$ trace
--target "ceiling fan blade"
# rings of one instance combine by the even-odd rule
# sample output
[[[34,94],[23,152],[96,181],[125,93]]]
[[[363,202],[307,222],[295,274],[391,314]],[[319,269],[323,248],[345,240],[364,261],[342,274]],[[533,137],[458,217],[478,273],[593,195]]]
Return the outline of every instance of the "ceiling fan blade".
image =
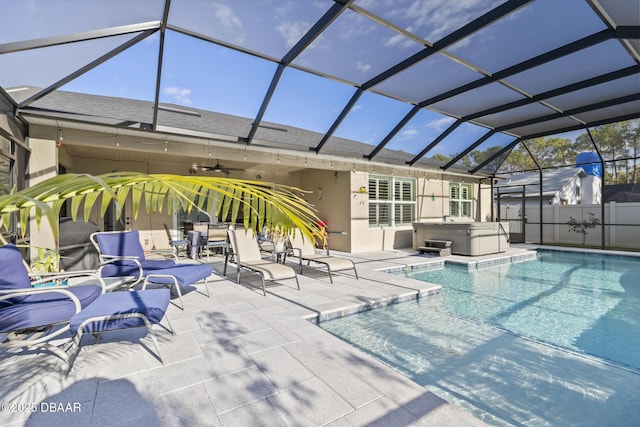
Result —
[[[192,166],[189,170],[189,173],[194,174],[200,171],[210,171],[219,173],[223,173],[229,175],[233,171],[242,171],[246,170],[242,168],[225,167],[219,163],[218,159],[215,165],[216,166],[199,165],[195,163]]]

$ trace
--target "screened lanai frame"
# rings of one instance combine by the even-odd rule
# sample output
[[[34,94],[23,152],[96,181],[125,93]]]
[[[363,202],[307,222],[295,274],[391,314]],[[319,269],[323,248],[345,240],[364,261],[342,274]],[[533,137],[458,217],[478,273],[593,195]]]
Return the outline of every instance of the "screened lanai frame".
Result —
[[[294,117],[285,111],[277,114],[272,109],[285,104],[280,89],[297,86],[289,81],[294,74],[327,81],[328,86],[341,88],[331,101],[332,113],[310,126],[294,121],[282,124],[317,131],[319,138],[302,142],[298,148],[318,154],[336,153],[336,136],[361,142],[350,155],[368,160],[428,169],[435,167],[491,177],[495,176],[496,166],[521,141],[640,117],[640,9],[636,0],[566,0],[560,5],[554,0],[468,1],[469,9],[454,5],[459,2],[342,0],[307,3],[301,2],[173,0],[159,0],[32,3],[42,9],[47,5],[54,8],[34,16],[18,2],[0,0],[6,13],[0,36],[0,94],[14,104],[17,116],[44,114],[38,102],[89,74],[101,66],[144,42],[154,41],[156,67],[150,74],[146,98],[154,104],[144,120],[132,120],[142,131],[161,132],[161,112],[168,102],[162,86],[171,68],[165,60],[165,42],[178,35],[244,57],[268,71],[259,76],[261,84],[252,88],[247,127],[230,136],[241,148],[270,138],[267,127],[280,117]],[[55,78],[26,98],[15,99],[6,91],[12,87],[33,84],[13,78],[25,73],[45,51],[55,49],[72,54],[75,45],[118,41],[109,49],[98,50],[92,59]],[[380,128],[370,134],[353,133],[366,128],[355,116],[370,106],[395,105],[397,112],[376,123]],[[300,111],[321,105],[312,92],[296,98]],[[494,149],[484,160],[468,164],[469,153]],[[289,21],[286,44],[275,34]],[[106,15],[112,26],[91,23]],[[86,15],[81,21],[73,14],[75,7]],[[235,99],[250,101],[244,93]],[[357,63],[349,69],[351,55]],[[47,111],[51,116],[64,111]],[[409,142],[410,135],[421,135]],[[441,162],[432,162],[438,154]]]
[[[523,225],[539,225],[539,243],[544,245],[544,226],[567,226],[567,222],[558,222],[544,218],[543,211],[543,195],[547,189],[543,185],[545,173],[556,170],[566,169],[599,167],[600,174],[600,191],[599,216],[594,218],[600,222],[594,227],[600,232],[600,249],[607,249],[606,230],[615,227],[629,227],[636,230],[640,228],[640,224],[619,222],[611,223],[607,222],[605,191],[607,183],[607,171],[615,168],[615,164],[623,162],[628,167],[628,163],[632,162],[632,174],[637,175],[640,170],[637,164],[640,159],[639,155],[631,156],[625,155],[627,147],[619,154],[614,154],[612,158],[608,158],[601,152],[606,142],[598,140],[593,133],[607,128],[585,128],[581,136],[587,141],[588,146],[584,148],[584,140],[580,151],[588,157],[597,156],[597,160],[568,162],[563,160],[553,164],[545,164],[534,152],[530,146],[531,140],[518,140],[508,149],[496,154],[502,156],[496,164],[495,175],[504,178],[524,173],[536,172],[538,178],[536,182],[501,185],[500,188],[494,189],[492,179],[490,189],[491,193],[498,202],[498,210],[500,206],[500,190],[506,189],[505,195],[521,192],[522,203],[524,207],[525,194],[531,194],[526,190],[531,186],[538,187],[539,215],[539,221],[527,221],[527,217],[523,217]],[[533,164],[531,168],[500,170],[510,153],[519,143]],[[640,130],[636,119],[635,124],[635,153],[640,152]],[[578,145],[576,141],[564,140],[570,145]],[[496,217],[492,205],[491,218]],[[631,183],[640,185],[637,178]],[[576,147],[564,147],[570,151]],[[562,134],[554,134],[554,136],[560,135],[561,140]],[[608,168],[612,163],[614,168]],[[634,124],[629,124],[632,129]],[[586,218],[578,218],[579,221]]]

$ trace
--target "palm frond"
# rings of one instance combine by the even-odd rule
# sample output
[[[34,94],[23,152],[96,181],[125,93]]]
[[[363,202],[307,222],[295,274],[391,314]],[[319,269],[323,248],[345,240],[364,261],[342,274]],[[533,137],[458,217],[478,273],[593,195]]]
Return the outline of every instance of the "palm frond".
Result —
[[[77,218],[82,206],[85,220],[89,217],[88,213],[96,206],[103,215],[110,202],[115,201],[121,208],[130,195],[133,216],[138,217],[140,207],[144,203],[147,213],[160,212],[174,213],[180,209],[187,211],[197,210],[209,213],[215,205],[215,215],[230,216],[235,223],[241,213],[244,226],[259,232],[262,228],[289,230],[299,228],[303,235],[312,239],[321,238],[323,232],[317,225],[319,220],[312,205],[300,196],[304,191],[294,187],[258,181],[216,177],[188,176],[165,174],[147,174],[131,172],[118,172],[95,176],[84,174],[64,174],[51,178],[26,189],[0,197],[0,225],[5,227],[12,213],[19,213],[21,221],[21,234],[25,234],[28,217],[34,215],[38,223],[43,214],[49,218],[56,236],[58,232],[56,225],[62,203],[69,200],[72,218]]]

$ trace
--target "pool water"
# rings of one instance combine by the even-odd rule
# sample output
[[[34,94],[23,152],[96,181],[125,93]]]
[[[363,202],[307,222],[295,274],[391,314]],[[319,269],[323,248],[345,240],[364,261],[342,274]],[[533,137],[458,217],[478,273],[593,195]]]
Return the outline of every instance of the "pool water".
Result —
[[[516,334],[574,350],[640,369],[640,259],[636,259],[593,254],[540,251],[536,260],[475,269],[452,266],[430,271],[416,271],[407,275],[416,279],[444,285],[438,297],[422,299],[421,304],[432,309],[500,327]]]
[[[323,323],[322,328],[369,353],[450,402],[458,404],[492,425],[624,425],[640,416],[640,302],[640,259],[555,251],[539,251],[535,260],[478,268],[447,266],[443,268],[403,272],[408,277],[442,285],[440,294]]]

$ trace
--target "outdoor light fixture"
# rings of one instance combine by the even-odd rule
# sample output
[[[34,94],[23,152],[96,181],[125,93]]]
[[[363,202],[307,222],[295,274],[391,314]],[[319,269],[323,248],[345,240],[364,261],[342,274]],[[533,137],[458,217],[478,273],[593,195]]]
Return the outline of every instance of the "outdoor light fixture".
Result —
[[[59,127],[57,131],[56,146],[59,147],[61,146],[64,139],[62,129],[60,128]]]

